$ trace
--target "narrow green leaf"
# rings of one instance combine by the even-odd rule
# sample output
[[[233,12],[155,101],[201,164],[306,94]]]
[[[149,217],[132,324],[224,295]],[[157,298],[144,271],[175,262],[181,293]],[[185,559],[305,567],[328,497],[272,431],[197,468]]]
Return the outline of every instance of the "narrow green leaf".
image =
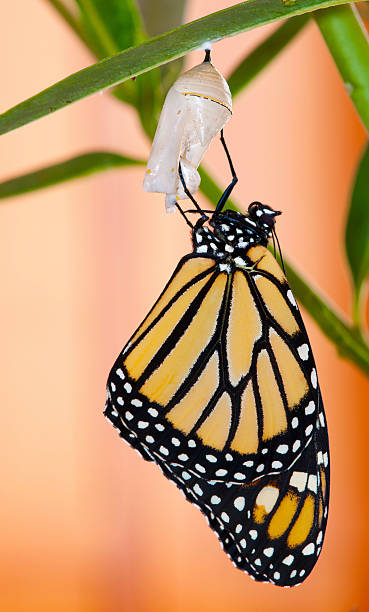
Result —
[[[73,74],[5,112],[0,117],[0,135],[58,110],[74,102],[108,87],[114,86],[128,79],[180,57],[188,52],[196,49],[206,41],[217,40],[284,18],[293,16],[336,4],[344,4],[348,0],[299,0],[284,3],[279,0],[249,0],[202,18],[180,27],[173,31],[150,40],[133,49],[129,49],[111,58],[107,59]]]
[[[250,53],[241,62],[230,75],[227,80],[233,97],[240,93],[295,37],[302,29],[306,24],[309,19],[309,15],[303,15],[289,19],[280,26]]]
[[[337,348],[340,355],[356,364],[365,374],[369,377],[369,347],[362,338],[358,336],[356,329],[350,327],[342,314],[335,310],[333,306],[306,282],[284,255],[284,263],[288,280],[295,296],[306,309],[326,336]],[[200,189],[209,200],[214,207],[222,193],[221,189],[213,179],[202,167],[200,171],[201,177]],[[233,201],[228,200],[227,207],[233,210],[240,210]]]
[[[346,252],[351,271],[354,287],[354,319],[356,324],[360,327],[361,323],[360,300],[363,285],[369,274],[369,145],[367,145],[358,167],[353,189],[346,225],[345,240]]]
[[[322,34],[344,82],[346,90],[354,105],[368,133],[369,131],[369,38],[358,12],[354,5],[336,7],[329,10],[319,11],[315,14],[315,18]]]
[[[72,158],[63,162],[52,165],[21,176],[10,179],[0,183],[0,199],[12,197],[58,184],[67,181],[89,175],[98,172],[119,167],[135,165],[144,165],[144,161],[109,152],[92,152]]]

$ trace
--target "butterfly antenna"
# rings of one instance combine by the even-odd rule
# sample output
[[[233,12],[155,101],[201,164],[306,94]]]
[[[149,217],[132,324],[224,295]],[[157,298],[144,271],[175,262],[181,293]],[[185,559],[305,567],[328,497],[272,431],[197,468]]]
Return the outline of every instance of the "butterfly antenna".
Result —
[[[278,237],[276,232],[274,228],[273,228],[272,232],[273,240],[273,244],[274,242],[274,235],[277,242],[278,247],[278,251],[280,256],[282,267],[284,273],[286,276],[286,271],[285,269],[284,262],[280,245]]]

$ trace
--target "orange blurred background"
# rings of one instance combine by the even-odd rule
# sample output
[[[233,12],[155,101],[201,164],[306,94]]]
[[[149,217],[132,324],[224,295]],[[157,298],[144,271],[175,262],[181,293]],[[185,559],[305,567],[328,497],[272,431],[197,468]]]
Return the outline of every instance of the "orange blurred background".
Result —
[[[161,473],[126,446],[103,417],[106,376],[115,357],[161,291],[180,257],[191,248],[187,228],[178,215],[165,215],[163,197],[142,192],[143,169],[118,170],[4,202],[0,210],[1,322],[1,502],[0,609],[5,612],[104,612],[267,611],[364,612],[369,609],[367,442],[369,382],[353,365],[342,360],[309,317],[305,316],[318,367],[330,430],[332,469],[331,507],[326,540],[317,568],[302,586],[290,589],[255,583],[232,566],[202,516]],[[344,311],[350,313],[350,281],[343,250],[343,231],[352,178],[366,136],[317,28],[312,22],[299,37],[235,102],[233,118],[225,132],[239,178],[234,198],[245,206],[252,200],[261,200],[284,212],[277,226],[284,251],[313,283]],[[146,158],[150,149],[134,112],[104,92],[2,137],[0,151],[1,179],[90,150],[108,149]],[[1,111],[6,109],[94,60],[45,0],[2,5],[0,88]],[[213,50],[213,61],[224,75],[271,29],[263,28],[217,43]],[[204,163],[224,186],[230,174],[219,144],[214,143]],[[220,0],[191,0],[185,18],[190,20],[233,4]],[[192,53],[186,67],[202,62],[202,53]]]

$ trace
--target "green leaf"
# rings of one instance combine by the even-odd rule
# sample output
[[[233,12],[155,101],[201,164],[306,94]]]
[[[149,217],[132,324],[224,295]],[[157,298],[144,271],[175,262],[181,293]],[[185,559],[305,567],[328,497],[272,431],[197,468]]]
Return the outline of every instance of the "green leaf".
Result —
[[[369,274],[369,144],[365,149],[359,165],[354,184],[351,201],[346,224],[345,240],[346,252],[351,271],[354,287],[354,319],[357,326],[361,326],[360,299],[363,285]]]
[[[354,105],[368,133],[369,131],[369,38],[356,7],[354,5],[336,7],[332,9],[316,12],[315,18],[331,54],[342,77],[346,90]]]
[[[60,163],[49,166],[27,174],[10,179],[0,183],[0,199],[12,197],[51,186],[70,180],[82,177],[97,172],[120,167],[136,165],[144,165],[145,161],[135,159],[118,154],[109,152],[93,152],[75,157]]]
[[[299,33],[309,20],[309,15],[303,15],[289,19],[280,26],[250,53],[244,59],[233,71],[227,80],[233,97],[240,93],[293,39]]]
[[[293,16],[336,4],[344,4],[347,0],[296,0],[292,3],[284,3],[279,0],[249,0],[202,18],[180,27],[173,31],[150,40],[133,49],[129,49],[111,58],[107,59],[73,74],[5,112],[0,117],[0,134],[8,132],[106,88],[114,86],[144,72],[178,58],[188,52],[196,49],[208,40],[217,40],[287,17]]]

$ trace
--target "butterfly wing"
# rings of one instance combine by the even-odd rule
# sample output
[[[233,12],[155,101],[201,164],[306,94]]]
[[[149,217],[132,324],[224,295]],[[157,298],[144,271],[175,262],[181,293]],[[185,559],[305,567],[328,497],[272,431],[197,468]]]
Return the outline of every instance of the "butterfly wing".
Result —
[[[279,586],[294,586],[304,581],[315,565],[322,547],[327,521],[329,497],[329,457],[327,432],[322,403],[320,399],[314,434],[293,466],[282,474],[265,476],[249,484],[238,485],[215,481],[207,481],[176,463],[168,463],[147,444],[139,444],[139,451],[146,459],[155,461],[166,477],[182,490],[187,500],[196,505],[206,517],[209,525],[216,533],[224,550],[237,568],[247,573],[257,581],[271,582]],[[107,416],[125,437],[124,426],[118,415],[114,415],[112,405],[108,402],[106,409]],[[137,438],[129,442],[135,447]]]
[[[209,524],[217,534],[223,547],[236,566],[260,581],[269,581],[282,586],[292,586],[304,580],[313,567],[320,552],[327,519],[329,487],[328,442],[325,419],[312,352],[302,320],[290,288],[275,259],[267,249],[259,245],[248,249],[242,257],[233,258],[232,264],[221,264],[209,255],[191,254],[181,260],[159,299],[118,357],[109,375],[105,414],[122,436],[147,460],[154,461],[160,468],[206,516]]]
[[[312,437],[319,395],[315,366],[307,335],[287,281],[274,258],[263,246],[249,249],[244,261],[238,262],[232,272],[222,269],[213,258],[190,255],[182,259],[168,284],[151,311],[121,353],[111,371],[108,383],[109,401],[124,424],[122,434],[128,442],[140,449],[140,444],[149,445],[157,459],[178,464],[200,478],[236,484],[250,482],[264,474],[277,473],[289,468]]]

